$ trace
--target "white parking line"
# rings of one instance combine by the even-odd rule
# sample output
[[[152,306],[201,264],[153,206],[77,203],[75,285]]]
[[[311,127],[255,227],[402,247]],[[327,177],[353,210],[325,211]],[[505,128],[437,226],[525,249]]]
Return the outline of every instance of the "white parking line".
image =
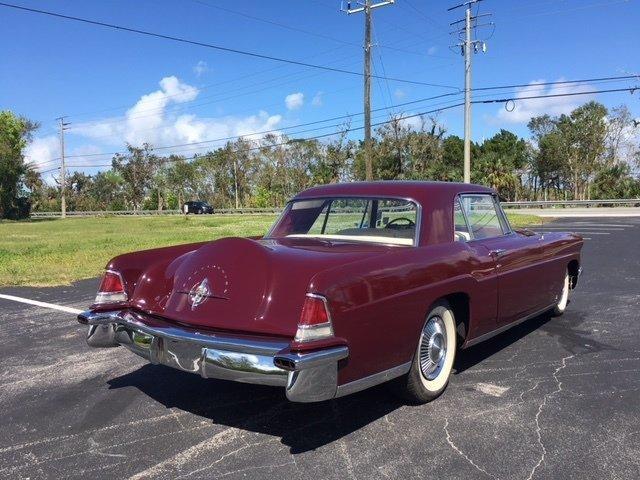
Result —
[[[580,226],[575,225],[571,226],[537,226],[536,228],[542,229],[555,230],[577,231],[578,230],[596,230],[617,231],[625,231],[624,228],[615,227],[609,228],[611,227],[591,226]]]
[[[568,231],[571,233],[577,233],[581,235],[585,234],[590,235],[609,235],[612,233],[608,232],[604,232],[600,231],[599,232],[589,231],[577,231],[573,230],[575,231]],[[537,229],[533,229],[534,232],[543,233],[561,233],[547,230]]]
[[[626,224],[599,222],[575,222],[568,224],[558,223],[554,222],[553,225],[570,225],[593,226],[600,226],[615,227],[630,228],[634,228],[637,224],[632,224],[630,223]]]
[[[64,306],[43,302],[38,301],[20,297],[10,295],[0,294],[0,299],[3,299],[12,301],[50,309],[62,311],[68,313],[74,314],[78,314],[82,312],[82,310]]]

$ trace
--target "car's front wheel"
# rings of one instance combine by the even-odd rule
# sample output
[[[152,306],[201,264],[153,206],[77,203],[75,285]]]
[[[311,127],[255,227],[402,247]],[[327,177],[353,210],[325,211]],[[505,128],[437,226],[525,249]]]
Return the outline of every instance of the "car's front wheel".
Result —
[[[421,331],[417,347],[409,373],[397,380],[397,386],[401,395],[408,400],[415,403],[426,403],[438,397],[447,386],[455,357],[457,340],[454,314],[448,302],[442,301],[434,305],[428,315]]]

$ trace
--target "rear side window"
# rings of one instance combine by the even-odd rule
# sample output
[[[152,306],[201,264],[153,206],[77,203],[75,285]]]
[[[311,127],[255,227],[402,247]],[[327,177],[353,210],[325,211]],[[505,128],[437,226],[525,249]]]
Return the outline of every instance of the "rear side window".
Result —
[[[454,205],[454,241],[458,241],[463,242],[469,241],[471,237],[469,230],[459,199],[456,198]]]
[[[468,223],[468,227],[471,238],[476,239],[482,239],[501,236],[509,231],[494,200],[493,196],[481,194],[476,195],[464,195],[460,197],[461,206]]]

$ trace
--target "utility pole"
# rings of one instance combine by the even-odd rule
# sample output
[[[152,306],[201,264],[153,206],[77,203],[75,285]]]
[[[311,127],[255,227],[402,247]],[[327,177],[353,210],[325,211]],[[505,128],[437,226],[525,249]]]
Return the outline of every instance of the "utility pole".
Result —
[[[477,25],[476,20],[481,17],[487,16],[492,14],[485,14],[473,16],[471,10],[473,5],[483,0],[471,0],[447,9],[450,11],[461,7],[465,7],[465,18],[449,24],[454,27],[458,24],[464,22],[464,28],[451,33],[459,35],[464,32],[464,40],[455,46],[460,47],[464,56],[465,84],[464,92],[465,96],[464,103],[464,183],[471,183],[471,129],[472,125],[471,118],[471,93],[472,71],[472,53],[477,53],[479,49],[486,53],[486,43],[480,40],[472,39],[472,30],[478,27],[494,24]]]
[[[368,0],[356,2],[358,7],[352,8],[351,2],[347,2],[346,8],[344,6],[340,9],[350,15],[353,14],[363,12],[365,17],[364,40],[364,137],[366,178],[367,182],[373,180],[373,172],[371,154],[371,52],[372,48],[371,37],[371,17],[373,9],[389,5],[394,4],[396,0],[388,0],[373,4]]]
[[[61,170],[61,218],[66,218],[66,176],[65,153],[64,132],[70,124],[64,121],[65,117],[60,117],[56,119],[59,121],[60,148]]]
[[[237,169],[237,160],[235,154],[234,156],[234,164],[233,162],[234,170],[234,188],[235,202],[235,206],[236,210],[239,209],[239,201],[238,190]]]

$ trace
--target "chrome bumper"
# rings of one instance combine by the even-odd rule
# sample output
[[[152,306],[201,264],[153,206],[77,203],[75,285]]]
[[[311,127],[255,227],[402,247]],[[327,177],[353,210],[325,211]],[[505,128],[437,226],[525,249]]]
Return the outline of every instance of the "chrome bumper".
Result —
[[[79,322],[88,326],[87,341],[89,346],[98,348],[123,346],[154,364],[160,364],[200,375],[204,378],[213,378],[248,383],[285,387],[288,400],[298,402],[313,402],[327,400],[336,397],[338,361],[348,356],[347,346],[333,347],[307,353],[293,353],[288,350],[289,341],[267,340],[252,336],[237,336],[205,332],[179,327],[126,310],[112,312],[83,312],[78,317]]]

